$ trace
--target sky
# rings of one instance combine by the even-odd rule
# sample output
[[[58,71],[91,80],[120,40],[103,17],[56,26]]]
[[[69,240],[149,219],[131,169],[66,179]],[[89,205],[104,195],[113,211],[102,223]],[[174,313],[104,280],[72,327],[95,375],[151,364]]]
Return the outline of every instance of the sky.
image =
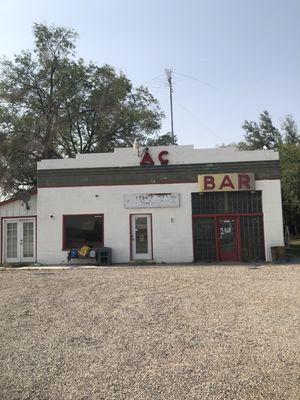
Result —
[[[287,114],[292,114],[300,128],[300,0],[76,0],[0,0],[0,55],[11,58],[21,50],[33,48],[32,22],[45,22],[72,28],[78,32],[77,56],[101,65],[107,63],[126,74],[135,86],[146,85],[159,102],[165,114],[161,134],[170,131],[170,117],[169,94],[165,76],[165,68],[172,68],[174,85],[174,130],[180,144],[193,144],[199,148],[214,147],[223,143],[239,142],[243,136],[242,124],[244,120],[257,120],[260,112],[266,109],[271,113],[274,123],[279,127]]]

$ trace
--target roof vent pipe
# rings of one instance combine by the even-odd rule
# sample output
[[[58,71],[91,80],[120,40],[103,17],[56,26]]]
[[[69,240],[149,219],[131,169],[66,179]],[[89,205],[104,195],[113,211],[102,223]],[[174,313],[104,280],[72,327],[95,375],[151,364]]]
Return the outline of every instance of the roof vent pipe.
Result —
[[[136,140],[135,140],[133,144],[133,148],[135,149],[139,149],[141,147],[139,142]]]

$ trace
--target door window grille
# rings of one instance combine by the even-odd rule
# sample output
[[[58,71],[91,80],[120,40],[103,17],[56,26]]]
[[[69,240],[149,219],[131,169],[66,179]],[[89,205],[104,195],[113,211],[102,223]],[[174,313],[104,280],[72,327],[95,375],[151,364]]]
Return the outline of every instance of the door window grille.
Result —
[[[263,216],[241,216],[240,219],[241,241],[242,261],[246,262],[255,261],[261,261],[265,260],[264,234],[263,229]]]
[[[197,218],[193,220],[194,227],[193,225],[194,233],[194,257],[195,261],[201,261],[212,262],[217,260],[216,254],[215,233],[215,225],[214,218]]]
[[[192,214],[216,214],[239,213],[257,213],[262,212],[262,191],[237,191],[233,192],[192,193]]]

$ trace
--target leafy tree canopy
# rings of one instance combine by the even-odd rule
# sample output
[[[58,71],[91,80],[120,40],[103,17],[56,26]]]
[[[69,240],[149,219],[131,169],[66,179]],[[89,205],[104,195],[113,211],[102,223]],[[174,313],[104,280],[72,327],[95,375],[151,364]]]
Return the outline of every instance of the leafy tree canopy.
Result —
[[[295,225],[296,220],[300,213],[300,147],[293,144],[286,143],[286,144],[280,146],[280,153],[281,175],[281,179],[283,203],[283,210],[286,223],[290,225]]]
[[[288,115],[281,125],[282,131],[282,137],[283,141],[287,144],[294,145],[299,145],[300,143],[300,138],[296,122],[294,121],[291,115]]]
[[[244,138],[245,140],[237,145],[238,148],[244,150],[256,150],[271,149],[278,150],[280,155],[281,174],[283,209],[286,224],[294,225],[296,217],[300,215],[300,138],[297,126],[291,115],[288,115],[283,122],[280,129],[276,128],[273,123],[270,115],[266,110],[260,114],[258,122],[252,121],[246,121],[242,126],[245,132]]]
[[[148,139],[146,143],[147,146],[159,146],[176,145],[177,143],[177,138],[174,134],[174,137],[171,132],[168,132],[168,133],[161,135],[156,135],[155,137],[151,138]]]
[[[75,54],[77,33],[70,29],[36,23],[33,30],[35,43],[33,52],[23,51],[10,60],[4,58],[0,65],[0,184],[3,194],[14,194],[24,187],[33,188],[36,184],[36,162],[43,158],[58,158],[73,157],[80,153],[103,152],[111,151],[115,147],[131,146],[136,140],[143,144],[169,144],[174,143],[170,134],[159,136],[163,116],[157,100],[151,95],[146,87],[134,87],[128,78],[122,73],[117,73],[113,67],[108,65],[99,66],[91,62],[87,63],[82,59],[75,59]]]
[[[245,132],[245,141],[238,144],[238,148],[246,150],[265,149],[277,149],[279,145],[282,141],[282,136],[278,129],[273,125],[270,114],[266,111],[263,111],[259,117],[259,122],[251,121],[245,121],[242,127]]]

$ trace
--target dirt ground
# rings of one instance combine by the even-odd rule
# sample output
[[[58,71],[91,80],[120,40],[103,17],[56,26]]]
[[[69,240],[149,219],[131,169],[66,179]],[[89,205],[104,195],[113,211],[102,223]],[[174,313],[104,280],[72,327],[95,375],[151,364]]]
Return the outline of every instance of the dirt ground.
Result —
[[[0,271],[0,400],[79,400],[117,399],[140,400],[229,399],[240,400],[257,399],[300,400],[300,265],[265,266],[254,268],[243,266],[231,266],[112,268],[91,270],[33,271]]]

